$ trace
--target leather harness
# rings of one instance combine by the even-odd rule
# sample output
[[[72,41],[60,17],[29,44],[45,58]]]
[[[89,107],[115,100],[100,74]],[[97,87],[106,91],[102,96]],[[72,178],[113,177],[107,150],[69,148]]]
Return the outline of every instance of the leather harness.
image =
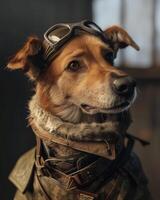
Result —
[[[100,180],[99,187],[108,179],[114,176],[117,170],[124,166],[125,163],[127,162],[132,151],[135,139],[140,141],[144,146],[149,143],[126,133],[125,137],[127,137],[127,143],[126,147],[123,147],[115,160],[109,160],[101,156],[97,155],[94,157],[93,161],[84,167],[71,173],[66,173],[53,166],[50,168],[48,164],[51,160],[56,160],[56,158],[48,159],[43,158],[42,143],[42,139],[53,141],[59,144],[66,145],[73,148],[77,145],[72,141],[66,141],[66,140],[50,134],[43,133],[36,127],[33,122],[31,125],[37,137],[36,155],[36,159],[35,163],[36,167],[36,178],[40,188],[41,188],[42,192],[47,200],[51,200],[49,196],[45,190],[41,181],[41,176],[47,176],[52,178],[59,186],[68,191],[74,191],[79,192],[79,199],[87,199],[91,200],[97,198],[98,194],[94,193],[86,192],[83,188],[87,187],[93,182],[97,179],[101,177],[101,182]],[[90,154],[84,159],[90,159]],[[82,150],[81,148],[77,147],[74,149]],[[108,153],[108,145],[104,147],[106,148]],[[114,191],[114,188],[111,189]]]
[[[100,157],[99,157],[94,161],[90,164],[83,168],[73,173],[69,174],[67,174],[55,168],[52,168],[52,174],[54,174],[54,176],[51,175],[47,166],[43,165],[44,161],[42,155],[41,148],[42,146],[41,139],[37,137],[37,143],[36,160],[35,164],[36,164],[37,173],[36,176],[38,184],[46,199],[46,200],[50,200],[50,198],[43,186],[40,179],[41,175],[50,176],[55,180],[56,180],[57,184],[64,189],[70,191],[75,191],[80,194],[79,199],[90,199],[88,200],[96,199],[99,195],[93,192],[86,192],[86,191],[82,189],[84,188],[93,182],[100,177],[103,179],[99,182],[99,187],[103,184],[105,180],[110,178],[114,176],[117,169],[123,166],[128,159],[132,150],[134,142],[134,140],[130,139],[128,141],[127,147],[122,151],[115,161],[110,161],[104,158]]]

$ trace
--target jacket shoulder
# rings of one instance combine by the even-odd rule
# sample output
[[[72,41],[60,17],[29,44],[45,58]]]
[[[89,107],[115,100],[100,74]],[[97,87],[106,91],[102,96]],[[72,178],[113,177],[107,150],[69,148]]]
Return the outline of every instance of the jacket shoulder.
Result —
[[[35,148],[33,148],[21,156],[16,163],[16,164],[9,176],[9,179],[18,189],[20,191],[23,193],[26,189],[30,181],[33,174],[34,165],[35,161]]]
[[[133,152],[132,153],[129,160],[125,165],[124,168],[136,183],[138,185],[139,185],[143,186],[148,184],[148,181],[143,170],[141,163],[137,155]]]

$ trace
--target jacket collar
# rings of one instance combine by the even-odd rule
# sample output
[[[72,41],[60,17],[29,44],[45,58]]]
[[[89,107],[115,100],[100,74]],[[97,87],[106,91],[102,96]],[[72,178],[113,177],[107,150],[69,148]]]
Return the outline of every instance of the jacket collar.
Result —
[[[70,148],[104,157],[110,160],[114,160],[123,148],[124,146],[124,138],[122,134],[117,134],[111,122],[97,123],[79,123],[75,124],[66,122],[59,118],[60,117],[55,116],[41,108],[38,104],[35,98],[33,98],[29,105],[30,112],[30,116],[29,121],[35,134],[43,140],[47,140],[53,142],[70,147]],[[100,139],[100,135],[102,136]]]
[[[9,176],[9,180],[23,193],[25,192],[33,174],[35,161],[35,147],[24,154],[17,162],[15,166]]]

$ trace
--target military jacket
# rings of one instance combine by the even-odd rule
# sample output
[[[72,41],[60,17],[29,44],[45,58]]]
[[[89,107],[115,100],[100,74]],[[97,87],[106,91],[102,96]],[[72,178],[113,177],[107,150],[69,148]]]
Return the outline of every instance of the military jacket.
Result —
[[[103,182],[103,184],[99,187],[102,177],[97,178],[88,188],[75,188],[69,191],[63,188],[59,182],[50,176],[46,176],[42,174],[37,176],[37,170],[35,166],[35,148],[29,151],[22,156],[17,162],[14,168],[9,177],[10,181],[17,187],[17,191],[15,195],[14,200],[147,200],[151,199],[151,197],[147,187],[147,180],[144,174],[139,160],[134,153],[131,154],[129,159],[122,168],[118,169],[116,173],[111,177]]]

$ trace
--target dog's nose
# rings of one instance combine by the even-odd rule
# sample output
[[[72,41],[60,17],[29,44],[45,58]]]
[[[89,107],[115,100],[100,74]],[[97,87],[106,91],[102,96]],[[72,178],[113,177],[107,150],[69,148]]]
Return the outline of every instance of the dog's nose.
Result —
[[[113,90],[114,90],[116,94],[123,95],[128,95],[126,96],[133,94],[134,89],[136,85],[136,81],[132,78],[128,76],[124,77],[119,77],[113,80]]]

